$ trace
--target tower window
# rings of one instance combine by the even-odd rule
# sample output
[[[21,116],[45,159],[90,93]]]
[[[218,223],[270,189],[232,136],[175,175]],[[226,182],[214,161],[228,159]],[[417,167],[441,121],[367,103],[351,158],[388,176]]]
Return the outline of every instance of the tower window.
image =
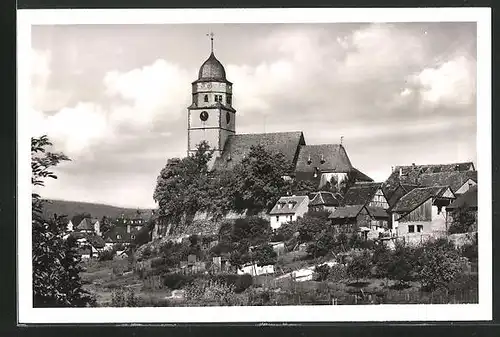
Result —
[[[204,111],[203,110],[200,114],[200,118],[202,121],[206,121],[207,120],[209,116],[208,117],[208,112]]]
[[[215,95],[215,102],[222,102],[222,95]]]
[[[209,101],[208,96],[206,93],[204,96],[204,102],[208,102]]]
[[[231,96],[228,95],[226,98],[227,105],[228,104],[232,104],[231,101]]]

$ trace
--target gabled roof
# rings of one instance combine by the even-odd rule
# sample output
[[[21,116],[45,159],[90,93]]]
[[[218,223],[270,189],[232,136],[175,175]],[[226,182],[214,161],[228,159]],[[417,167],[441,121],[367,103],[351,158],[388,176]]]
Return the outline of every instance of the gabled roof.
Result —
[[[377,207],[367,206],[368,213],[373,217],[377,219],[380,219],[389,218],[389,214],[386,209],[379,207]]]
[[[462,171],[466,171],[475,170],[473,162],[462,162],[460,163],[434,164],[414,165],[396,166],[394,171],[398,173],[401,168],[403,175],[407,174],[412,171],[416,170],[423,174],[424,173],[434,173],[445,172]]]
[[[385,183],[383,186],[383,191],[386,196],[389,206],[389,208],[391,208],[396,204],[399,199],[408,193],[413,189],[418,187],[417,185],[413,185],[403,184],[398,183],[395,189],[389,190],[391,189],[386,188]]]
[[[469,208],[476,208],[477,210],[477,186],[473,186],[467,191],[463,194],[457,197],[457,199],[450,204],[447,208],[447,210],[453,210],[464,207]]]
[[[93,247],[98,249],[106,247],[105,246],[105,242],[103,238],[97,235],[90,235],[86,237],[88,241]]]
[[[300,145],[305,145],[304,137],[302,132],[284,132],[272,133],[250,134],[237,134],[228,136],[223,149],[222,155],[216,159],[214,166],[217,169],[231,169],[237,164],[241,162],[245,155],[249,153],[252,146],[262,145],[267,151],[282,153],[285,157],[294,167],[299,149]]]
[[[105,242],[112,243],[127,243],[132,241],[131,236],[129,233],[127,233],[126,227],[120,226],[115,226],[109,230],[105,233],[102,236],[105,241]]]
[[[353,218],[357,217],[357,216],[365,206],[363,205],[347,205],[349,206],[345,206],[337,208],[329,217],[331,219],[342,219]]]
[[[303,203],[308,203],[310,199],[306,196],[288,196],[286,197],[281,197],[270,212],[270,215],[289,214],[295,214],[299,206]],[[291,203],[291,209],[289,206]]]
[[[314,193],[311,196],[311,201],[309,202],[309,206],[321,206],[319,205],[328,206],[338,206],[339,202],[332,192],[322,191]]]
[[[98,219],[84,218],[78,225],[76,228],[78,230],[94,230],[94,226],[97,221],[98,223]]]
[[[355,168],[354,167],[352,171],[355,177],[356,181],[363,182],[373,182],[373,179],[368,176],[362,172]]]
[[[430,198],[438,198],[442,196],[446,191],[450,187],[446,186],[435,186],[437,187],[432,187],[416,188],[411,191],[402,197],[396,204],[392,209],[393,212],[404,213],[411,212],[422,204]]]
[[[382,183],[362,182],[364,183],[357,183],[353,185],[353,186],[349,188],[344,196],[343,203],[345,205],[365,205],[372,200],[377,190],[381,188]]]
[[[477,183],[477,171],[453,171],[451,172],[429,173],[422,174],[419,178],[419,181],[422,186],[443,186],[448,184],[454,193],[461,187],[470,179]]]
[[[320,172],[329,172],[344,173],[353,171],[353,167],[343,146],[339,144],[325,144],[321,145],[301,145],[295,171],[298,172],[314,172],[317,167]]]

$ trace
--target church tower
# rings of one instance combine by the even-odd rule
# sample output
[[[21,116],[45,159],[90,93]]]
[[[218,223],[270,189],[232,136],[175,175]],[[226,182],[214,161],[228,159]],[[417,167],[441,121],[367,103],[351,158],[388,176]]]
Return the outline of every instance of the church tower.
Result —
[[[210,34],[211,40],[211,53],[209,57],[202,65],[199,71],[198,79],[192,83],[192,103],[188,108],[188,155],[192,153],[196,150],[196,146],[203,141],[207,141],[214,153],[214,158],[220,156],[224,146],[225,142],[229,135],[235,134],[235,114],[236,110],[232,108],[232,83],[227,80],[225,70],[223,66],[215,56],[213,50],[213,34]]]

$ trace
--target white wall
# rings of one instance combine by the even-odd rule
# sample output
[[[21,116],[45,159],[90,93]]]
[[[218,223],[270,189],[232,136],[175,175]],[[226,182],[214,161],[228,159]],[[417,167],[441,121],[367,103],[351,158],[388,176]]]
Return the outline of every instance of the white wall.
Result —
[[[271,215],[271,227],[273,230],[279,228],[284,224],[297,220],[297,215],[293,215],[287,214],[285,215]]]

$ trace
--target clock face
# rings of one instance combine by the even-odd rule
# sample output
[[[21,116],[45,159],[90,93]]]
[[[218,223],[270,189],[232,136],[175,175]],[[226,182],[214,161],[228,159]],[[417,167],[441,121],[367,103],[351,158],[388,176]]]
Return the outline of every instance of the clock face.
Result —
[[[208,112],[204,111],[203,110],[200,114],[200,118],[202,121],[206,121],[208,118],[209,117]]]
[[[230,113],[228,112],[226,112],[226,124],[229,124],[231,119]]]

